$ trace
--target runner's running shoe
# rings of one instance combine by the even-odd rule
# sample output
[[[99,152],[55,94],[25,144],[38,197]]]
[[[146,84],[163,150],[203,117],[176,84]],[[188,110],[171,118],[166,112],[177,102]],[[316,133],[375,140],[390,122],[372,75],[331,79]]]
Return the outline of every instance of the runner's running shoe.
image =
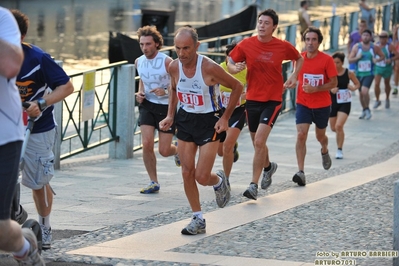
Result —
[[[181,165],[181,164],[180,160],[179,155],[177,152],[174,156],[174,160],[177,167],[180,167]],[[172,143],[177,147],[178,146],[178,142],[177,140]]]
[[[26,221],[28,216],[27,212],[23,209],[22,205],[20,205],[20,212],[17,214],[15,214],[15,221],[19,223],[21,225]]]
[[[326,170],[330,169],[330,168],[332,164],[332,162],[329,154],[328,152],[328,150],[326,154],[321,154],[322,156],[322,164],[324,169]]]
[[[301,171],[297,172],[293,177],[292,180],[300,186],[305,186],[306,184],[306,179],[305,175],[303,171]]]
[[[182,229],[181,234],[186,235],[191,235],[202,234],[206,232],[206,224],[205,219],[201,219],[196,216],[193,216],[192,220],[190,222],[186,227]]]
[[[50,249],[51,247],[52,236],[52,232],[51,228],[52,227],[48,228],[43,225],[41,225],[42,237],[42,248],[43,250]]]
[[[46,264],[42,258],[39,253],[36,236],[34,234],[32,230],[28,228],[22,228],[22,234],[27,241],[29,242],[30,246],[30,247],[27,253],[22,257],[16,257],[14,254],[14,259],[18,261],[20,266],[21,265],[44,266]]]
[[[214,186],[214,188],[216,199],[217,205],[221,208],[223,208],[229,202],[230,198],[230,192],[229,187],[227,183],[227,179],[223,171],[222,172],[221,170],[216,173],[218,177],[222,178],[222,182],[219,187],[215,188]]]
[[[245,192],[243,193],[243,197],[244,196],[250,199],[257,200],[258,189],[258,185],[252,182],[251,182],[249,186]]]
[[[272,175],[276,172],[278,165],[276,163],[272,162],[270,162],[271,168],[269,171],[263,171],[263,177],[261,183],[261,187],[262,189],[266,189],[271,185],[272,181]]]
[[[142,188],[140,192],[140,193],[145,194],[149,194],[158,192],[160,190],[160,186],[157,182],[153,181],[152,180],[146,188]]]

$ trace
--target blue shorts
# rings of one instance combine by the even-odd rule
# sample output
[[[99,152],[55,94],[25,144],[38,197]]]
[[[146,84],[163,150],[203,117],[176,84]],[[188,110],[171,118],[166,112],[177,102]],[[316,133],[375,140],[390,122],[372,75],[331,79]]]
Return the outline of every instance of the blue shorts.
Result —
[[[369,76],[361,77],[357,76],[358,81],[359,79],[360,85],[359,91],[361,91],[362,86],[363,87],[370,88],[372,83],[374,79],[374,76],[373,75]]]
[[[302,105],[301,104],[297,104],[296,111],[296,124],[310,124],[315,123],[316,127],[320,129],[323,129],[327,127],[331,110],[331,106],[330,106],[319,108],[312,109]]]

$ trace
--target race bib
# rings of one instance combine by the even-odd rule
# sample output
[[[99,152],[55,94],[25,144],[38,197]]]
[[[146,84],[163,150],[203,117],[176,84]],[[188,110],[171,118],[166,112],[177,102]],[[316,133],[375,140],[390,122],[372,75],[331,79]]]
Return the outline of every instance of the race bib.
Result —
[[[352,98],[352,95],[349,89],[341,89],[337,91],[336,96],[337,102],[338,104],[347,103],[351,102]]]
[[[230,100],[230,97],[231,93],[229,92],[221,91],[222,103],[224,107],[228,107],[227,106]],[[240,106],[241,101],[241,97],[240,100],[237,102],[236,107]]]
[[[381,60],[383,61],[376,62],[376,66],[382,67],[386,67],[386,63],[385,60]]]
[[[371,61],[369,60],[360,60],[362,61],[358,61],[358,70],[361,72],[370,72],[371,70]]]
[[[304,85],[307,84],[311,85],[313,87],[320,86],[324,84],[324,78],[323,74],[307,74],[305,73],[303,77],[303,83]]]
[[[201,111],[205,109],[204,99],[204,95],[202,93],[198,92],[186,92],[178,91],[177,94],[179,101],[183,104],[187,106],[187,108],[189,108],[193,109],[197,111]]]

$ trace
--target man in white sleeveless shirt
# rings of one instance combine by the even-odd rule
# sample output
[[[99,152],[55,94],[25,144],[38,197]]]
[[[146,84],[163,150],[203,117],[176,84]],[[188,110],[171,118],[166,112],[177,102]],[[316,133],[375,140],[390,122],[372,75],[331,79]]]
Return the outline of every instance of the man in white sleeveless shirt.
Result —
[[[156,156],[154,150],[154,137],[155,129],[157,129],[159,137],[158,149],[160,154],[165,157],[174,155],[176,165],[180,167],[180,161],[177,152],[176,144],[172,144],[172,139],[175,132],[175,126],[173,123],[170,127],[163,130],[159,128],[159,122],[166,117],[168,109],[168,88],[170,84],[170,77],[168,71],[168,65],[173,59],[163,53],[159,52],[163,44],[163,39],[161,34],[157,31],[155,26],[144,26],[137,31],[140,45],[143,55],[136,59],[135,63],[140,79],[138,92],[136,95],[136,99],[139,104],[139,123],[141,131],[143,150],[143,159],[150,181],[147,187],[141,189],[140,193],[148,194],[158,192],[160,188],[158,180],[156,164]]]
[[[192,221],[180,233],[187,235],[194,235],[205,232],[206,226],[202,213],[197,182],[204,186],[213,186],[215,192],[217,205],[222,208],[227,204],[230,198],[230,187],[223,171],[211,173],[220,141],[224,140],[228,125],[228,121],[235,108],[236,104],[240,98],[243,88],[242,83],[229,74],[218,64],[207,57],[198,54],[197,50],[199,46],[198,35],[194,29],[189,27],[182,27],[177,30],[174,38],[176,54],[178,58],[169,65],[169,72],[171,76],[171,82],[168,115],[160,124],[160,128],[165,130],[172,126],[175,118],[175,107],[179,101],[180,107],[176,116],[177,137],[185,192],[193,213]],[[223,112],[219,88],[219,84],[232,89],[229,104]],[[197,149],[199,153],[197,164],[195,161]]]

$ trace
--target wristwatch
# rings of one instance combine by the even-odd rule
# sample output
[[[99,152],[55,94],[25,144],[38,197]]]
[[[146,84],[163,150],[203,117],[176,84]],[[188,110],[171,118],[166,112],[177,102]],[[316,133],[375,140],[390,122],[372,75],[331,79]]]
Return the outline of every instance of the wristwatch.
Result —
[[[168,88],[166,87],[164,88],[165,92],[165,95],[168,95]]]
[[[47,107],[47,103],[46,103],[45,99],[41,98],[38,98],[37,101],[38,106],[41,112]]]

